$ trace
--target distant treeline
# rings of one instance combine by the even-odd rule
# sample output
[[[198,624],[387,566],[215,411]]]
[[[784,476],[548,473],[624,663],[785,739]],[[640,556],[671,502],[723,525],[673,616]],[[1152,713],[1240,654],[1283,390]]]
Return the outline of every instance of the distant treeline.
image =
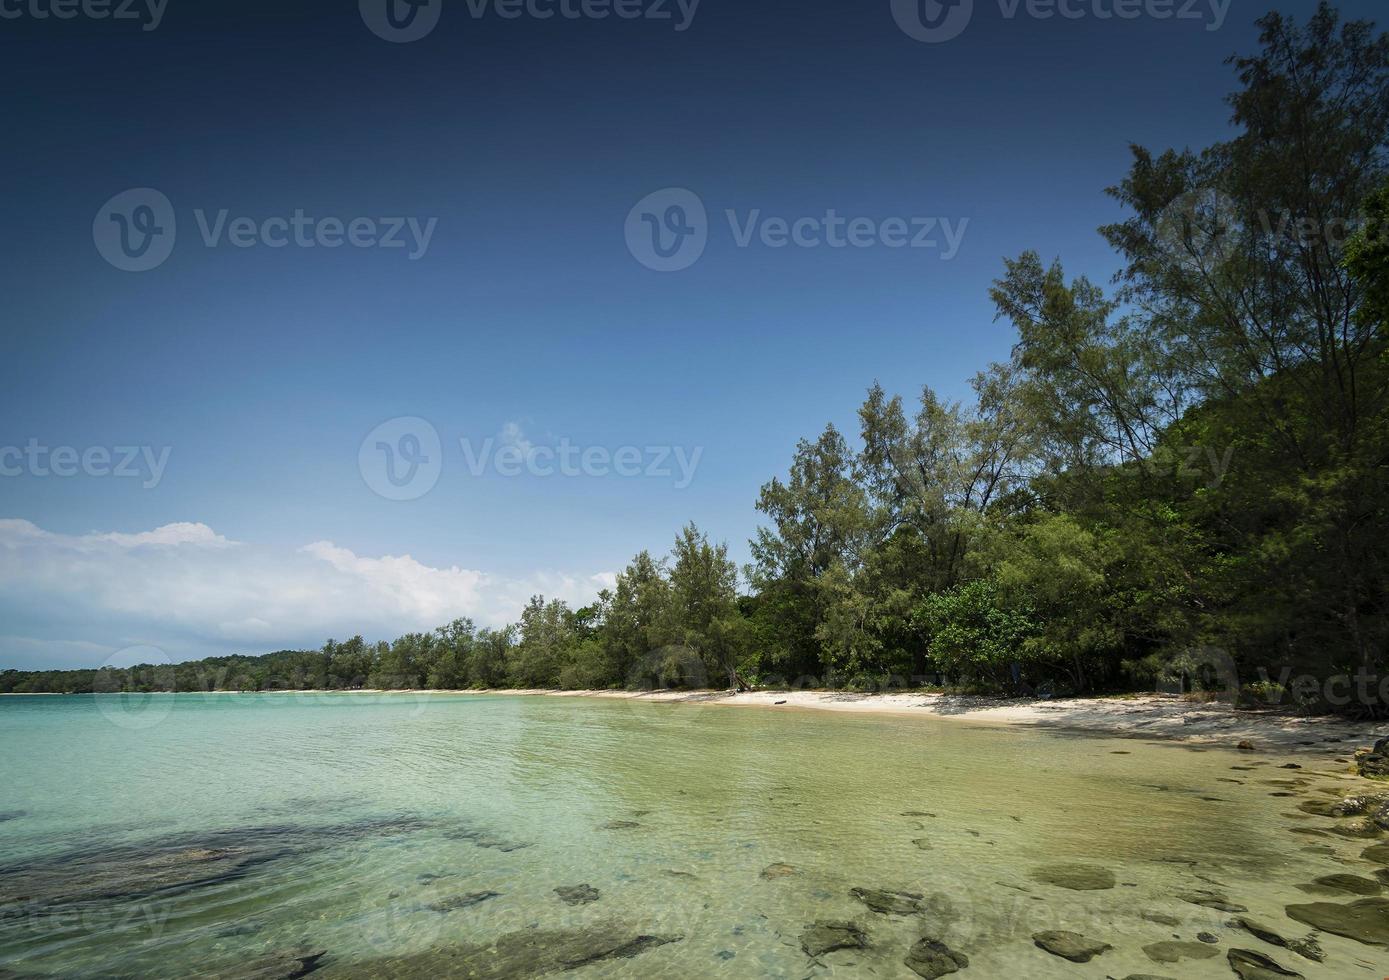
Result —
[[[991,293],[998,315],[1018,331],[1011,358],[978,374],[971,404],[947,403],[927,388],[911,407],[874,385],[859,411],[860,435],[853,446],[833,425],[798,446],[787,474],[765,484],[757,504],[766,521],[753,543],[744,596],[725,550],[691,525],[666,559],[640,553],[594,605],[576,610],[536,597],[513,628],[477,631],[467,620],[390,643],[330,642],[320,651],[224,658],[99,676],[90,671],[0,674],[0,690],[88,690],[126,683],[183,689],[338,688],[596,687],[773,682],[877,687],[947,674],[954,683],[993,689],[1086,690],[1147,687],[1168,680],[1253,691],[1261,698],[1382,714],[1389,627],[1389,344],[1389,41],[1366,23],[1345,23],[1324,3],[1305,25],[1276,13],[1262,19],[1262,51],[1232,60],[1240,86],[1229,98],[1236,135],[1203,151],[1134,149],[1131,169],[1110,191],[1128,217],[1100,230],[1124,265],[1109,292],[1030,251],[1007,262]],[[1330,695],[1344,677],[1362,677],[1349,704]]]

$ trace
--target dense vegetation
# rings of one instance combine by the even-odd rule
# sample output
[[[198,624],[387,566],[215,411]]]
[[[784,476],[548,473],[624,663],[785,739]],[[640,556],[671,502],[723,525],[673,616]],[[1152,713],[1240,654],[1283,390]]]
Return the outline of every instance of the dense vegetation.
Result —
[[[733,683],[916,684],[939,678],[991,689],[1089,690],[1147,686],[1176,675],[1240,681],[1259,695],[1382,714],[1389,582],[1386,578],[1386,393],[1389,388],[1389,194],[1384,157],[1389,126],[1389,41],[1364,23],[1343,23],[1324,3],[1305,25],[1275,14],[1264,19],[1261,52],[1232,60],[1240,85],[1230,99],[1236,136],[1200,152],[1134,148],[1131,171],[1109,192],[1128,209],[1127,221],[1100,229],[1124,264],[1110,292],[1028,252],[1006,263],[991,298],[1019,335],[1011,359],[977,375],[972,404],[946,403],[928,388],[913,406],[875,386],[868,392],[855,445],[832,426],[797,447],[788,474],[763,486],[757,506],[767,520],[753,543],[744,596],[726,551],[691,525],[666,559],[640,553],[594,605],[576,610],[537,596],[513,628],[478,631],[466,620],[390,643],[328,642],[321,651],[218,658],[169,669],[0,674],[0,690],[92,690],[119,686],[251,689],[269,687],[595,687]],[[1329,677],[1368,676],[1349,706],[1328,695]]]

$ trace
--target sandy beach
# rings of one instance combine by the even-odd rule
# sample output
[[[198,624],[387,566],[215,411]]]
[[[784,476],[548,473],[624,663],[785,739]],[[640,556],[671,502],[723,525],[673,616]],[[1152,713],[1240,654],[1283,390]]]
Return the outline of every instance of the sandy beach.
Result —
[[[717,704],[731,706],[936,716],[999,725],[1062,729],[1128,737],[1143,737],[1235,745],[1248,740],[1258,748],[1294,750],[1346,741],[1346,753],[1389,733],[1389,724],[1353,721],[1331,717],[1301,717],[1278,711],[1234,710],[1224,703],[1189,701],[1176,696],[1154,694],[1104,698],[1036,699],[999,699],[932,693],[861,693],[826,691],[762,691],[750,692],[661,690],[650,692],[593,691],[511,691],[499,693],[560,697],[598,697],[660,702]]]
[[[345,694],[357,696],[416,697],[447,696],[589,698],[715,706],[939,717],[979,724],[1061,730],[1113,736],[1178,741],[1235,747],[1245,740],[1261,750],[1326,750],[1344,741],[1346,755],[1389,734],[1389,722],[1356,721],[1333,716],[1303,717],[1280,709],[1235,710],[1223,702],[1189,700],[1175,695],[1137,694],[1064,699],[1000,698],[928,692],[861,693],[823,690],[749,691],[664,689],[651,691],[526,689],[467,690],[437,690],[432,689],[278,690],[259,693],[303,696]],[[218,696],[239,696],[239,691],[201,692]],[[52,696],[16,694],[7,696]]]
[[[438,690],[325,692],[408,696],[453,695],[589,698],[783,710],[807,710],[939,717],[974,723],[1062,730],[1123,737],[1161,739],[1236,747],[1245,740],[1259,749],[1291,751],[1318,749],[1323,752],[1343,741],[1346,755],[1389,734],[1389,724],[1328,717],[1304,717],[1278,710],[1234,710],[1225,703],[1187,700],[1173,695],[1149,694],[1044,700],[1024,698],[1008,699],[926,692],[865,693],[811,690],[788,691],[662,690],[633,692],[614,690],[507,689],[484,691],[442,691]]]

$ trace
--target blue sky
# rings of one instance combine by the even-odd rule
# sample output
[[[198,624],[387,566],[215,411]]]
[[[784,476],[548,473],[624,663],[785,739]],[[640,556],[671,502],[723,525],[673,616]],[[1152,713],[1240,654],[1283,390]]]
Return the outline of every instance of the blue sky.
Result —
[[[1011,329],[995,322],[986,291],[1008,257],[1031,247],[1101,281],[1116,264],[1095,228],[1122,215],[1103,190],[1125,174],[1130,144],[1200,146],[1227,134],[1228,54],[1255,49],[1254,18],[1270,4],[1236,3],[1216,31],[1209,3],[1200,20],[1101,17],[1108,0],[1075,5],[1083,17],[1039,20],[996,0],[978,0],[966,31],[948,43],[924,44],[898,29],[889,3],[702,0],[685,31],[659,20],[512,19],[446,4],[435,30],[413,43],[388,43],[368,30],[355,5],[169,1],[156,30],[114,21],[0,20],[0,70],[12,90],[1,157],[7,177],[0,446],[169,450],[160,476],[53,475],[13,455],[0,481],[0,666],[87,666],[142,644],[175,658],[313,645],[357,632],[379,639],[467,614],[490,624],[512,617],[531,590],[584,601],[640,548],[664,553],[681,523],[693,520],[745,560],[759,485],[785,470],[796,442],[832,422],[856,433],[855,410],[873,381],[913,398],[923,384],[959,398],[973,373],[1009,353]],[[964,233],[952,258],[940,248],[739,247],[726,217],[822,218],[830,208],[845,218],[947,220]],[[240,218],[368,218],[378,235],[406,216],[432,228],[427,248],[325,247],[207,244],[198,224]],[[700,456],[686,487],[673,460],[670,475],[505,475],[492,465],[475,475],[459,440],[480,452],[487,439],[527,452],[564,445],[610,455],[654,446]],[[708,211],[708,247],[691,267],[663,274],[629,252],[623,226],[640,199],[665,188],[688,188]],[[129,273],[104,260],[92,237],[108,200],[132,188],[153,188],[169,200],[178,228],[167,262]],[[364,439],[398,417],[424,418],[440,436],[438,482],[415,500],[390,500],[374,492],[358,466]],[[1375,4],[1342,4],[1347,15],[1372,16]],[[1303,15],[1310,3],[1271,4]]]

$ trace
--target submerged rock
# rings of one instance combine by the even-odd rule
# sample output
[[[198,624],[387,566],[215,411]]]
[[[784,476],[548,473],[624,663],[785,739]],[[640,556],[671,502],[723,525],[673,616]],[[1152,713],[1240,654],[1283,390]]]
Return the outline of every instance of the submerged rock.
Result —
[[[537,977],[566,971],[613,959],[635,957],[667,944],[682,941],[682,936],[643,934],[625,926],[610,923],[588,929],[572,930],[522,930],[503,935],[489,943],[463,944],[352,964],[334,963],[333,976],[358,980],[413,977],[452,977],[470,980],[514,980],[519,977]]]
[[[828,952],[843,949],[860,949],[869,946],[867,934],[856,923],[845,921],[830,921],[822,920],[814,923],[806,928],[799,937],[802,948],[812,958],[818,957]]]
[[[1328,891],[1367,896],[1379,895],[1383,890],[1383,885],[1379,882],[1372,879],[1345,873],[1340,873],[1318,877],[1311,884],[1312,888],[1320,889]],[[1300,886],[1308,890],[1308,886]]]
[[[1384,828],[1371,818],[1361,817],[1340,822],[1327,829],[1330,833],[1353,839],[1370,839],[1382,836],[1384,832]]]
[[[1370,752],[1362,754],[1363,750],[1356,753],[1356,759],[1359,775],[1366,778],[1375,779],[1389,779],[1389,745],[1386,745],[1385,740],[1381,740]]]
[[[911,843],[921,850],[929,850],[933,849],[933,844],[928,838],[915,838]]]
[[[498,892],[488,890],[468,893],[450,897],[426,906],[431,911],[445,913],[471,907],[499,896]]]
[[[969,966],[968,957],[951,949],[941,941],[927,937],[920,940],[911,948],[904,962],[907,967],[926,980],[933,980]]]
[[[1235,923],[1259,939],[1270,944],[1288,949],[1307,959],[1319,962],[1324,960],[1325,955],[1314,935],[1301,940],[1286,938],[1263,923],[1241,916]]]
[[[1389,946],[1389,900],[1381,898],[1367,898],[1345,904],[1322,902],[1287,906],[1285,910],[1289,917],[1320,930],[1355,940],[1368,945]]]
[[[1032,938],[1036,946],[1052,954],[1077,963],[1084,963],[1114,947],[1110,945],[1091,940],[1077,933],[1066,931],[1045,931],[1032,934]]]
[[[682,941],[684,936],[640,935],[613,945],[604,945],[572,955],[564,960],[565,969],[570,970],[601,961],[620,958],[632,958],[650,950],[670,943]]]
[[[139,898],[157,894],[169,894],[232,880],[245,874],[251,865],[271,859],[268,855],[240,847],[234,848],[196,848],[135,853],[128,850],[105,856],[76,856],[70,866],[52,866],[47,862],[0,872],[0,906],[23,902],[31,906]]]
[[[924,896],[920,893],[860,888],[853,888],[850,893],[873,911],[883,914],[892,914],[905,915],[918,914],[925,911]]]
[[[1082,864],[1055,864],[1041,867],[1031,872],[1030,877],[1034,880],[1072,890],[1106,890],[1116,887],[1116,878],[1113,872],[1106,868]]]
[[[791,865],[783,863],[774,863],[764,868],[760,873],[761,879],[771,880],[798,875],[801,872],[797,868]]]
[[[1389,865],[1389,844],[1377,844],[1367,848],[1361,853],[1361,857],[1379,864]]]
[[[553,889],[562,901],[570,905],[580,905],[598,901],[600,897],[599,890],[586,883],[570,886],[560,886]]]
[[[528,842],[517,842],[505,839],[479,829],[466,828],[452,830],[448,835],[452,839],[468,841],[481,848],[498,850],[507,853],[533,846]]]
[[[1285,969],[1267,956],[1254,951],[1241,949],[1231,949],[1226,956],[1232,970],[1243,980],[1275,980],[1282,977],[1302,978],[1302,974]]]
[[[1171,927],[1175,927],[1179,925],[1181,921],[1178,917],[1160,912],[1145,911],[1141,913],[1141,917],[1146,920],[1159,924]]]
[[[1149,944],[1142,947],[1146,956],[1155,962],[1167,964],[1176,963],[1184,959],[1209,959],[1217,956],[1219,951],[1211,946],[1198,942],[1168,940]]]
[[[600,825],[599,829],[608,830],[618,830],[638,828],[642,825],[636,821],[630,820],[613,820]]]
[[[1377,817],[1383,822],[1389,822],[1389,794],[1358,794],[1331,804],[1327,815],[1339,817],[1350,816],[1364,816]]]
[[[309,953],[301,952],[274,953],[248,960],[231,969],[198,974],[206,980],[298,980],[315,972],[324,965],[320,962],[327,954],[327,950]]]
[[[141,843],[85,847],[0,870],[0,906],[25,906],[29,911],[69,903],[142,898],[157,894],[164,896],[234,880],[269,862],[314,853],[342,843],[417,831],[432,825],[415,817],[366,820],[329,825],[257,825],[199,834],[180,833]]]
[[[1222,893],[1206,889],[1183,892],[1175,896],[1187,903],[1226,912],[1237,913],[1249,911],[1246,907],[1232,902]]]

